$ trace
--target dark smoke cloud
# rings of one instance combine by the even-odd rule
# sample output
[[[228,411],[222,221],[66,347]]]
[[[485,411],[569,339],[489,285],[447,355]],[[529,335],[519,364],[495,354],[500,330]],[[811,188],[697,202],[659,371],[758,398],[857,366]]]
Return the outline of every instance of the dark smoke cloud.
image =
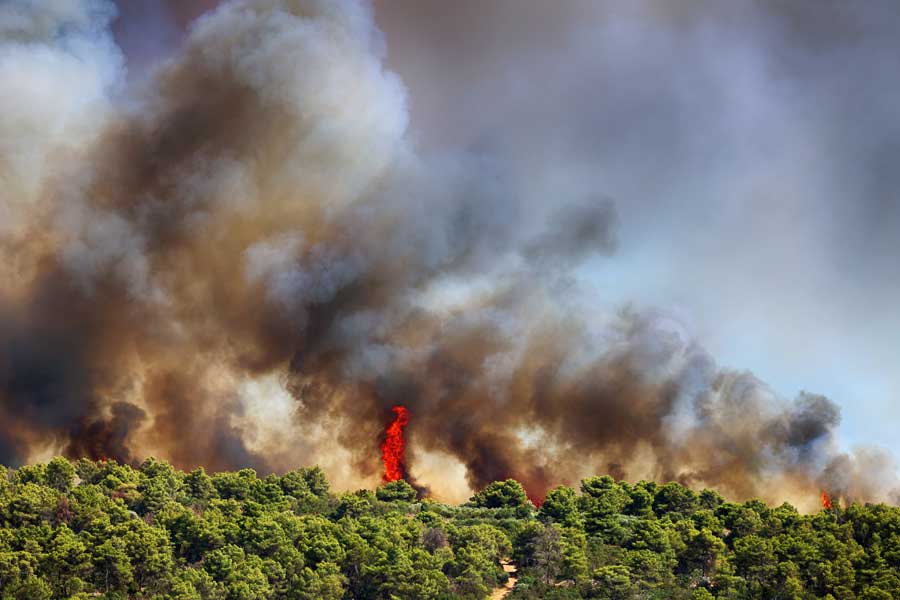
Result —
[[[601,190],[562,186],[545,198],[548,180],[540,170],[526,177],[516,153],[475,143],[463,151],[421,150],[410,141],[405,85],[384,64],[385,43],[368,6],[354,1],[244,0],[229,2],[200,19],[145,84],[124,84],[121,55],[108,31],[113,12],[107,1],[72,0],[65,15],[30,4],[14,5],[22,24],[0,44],[0,75],[22,56],[35,63],[21,95],[34,95],[75,61],[93,74],[67,95],[20,107],[17,121],[0,118],[6,226],[0,229],[4,261],[0,301],[0,461],[18,464],[47,450],[132,461],[154,452],[184,467],[281,469],[326,458],[328,448],[310,440],[331,438],[350,459],[352,481],[371,481],[378,473],[378,441],[395,403],[411,409],[409,471],[414,478],[434,455],[450,455],[464,465],[471,488],[509,476],[522,480],[537,497],[549,487],[598,470],[716,487],[734,496],[780,496],[770,482],[804,491],[825,485],[850,498],[884,498],[894,479],[874,483],[861,474],[863,464],[887,464],[882,456],[851,457],[838,453],[835,434],[840,412],[828,398],[802,392],[794,402],[780,398],[751,374],[724,369],[676,322],[661,313],[636,309],[615,310],[581,287],[578,271],[589,261],[611,261],[620,239],[617,210]],[[274,380],[293,399],[291,431],[281,434],[255,424],[252,384]],[[28,160],[13,160],[9,138],[23,142]]]
[[[86,457],[96,460],[104,460],[111,456],[123,462],[135,462],[140,458],[133,455],[128,445],[128,439],[130,432],[140,425],[146,416],[142,410],[131,404],[123,403],[115,403],[110,408],[110,414],[108,418],[79,423],[69,432],[70,442],[64,451],[68,456],[77,457]]]

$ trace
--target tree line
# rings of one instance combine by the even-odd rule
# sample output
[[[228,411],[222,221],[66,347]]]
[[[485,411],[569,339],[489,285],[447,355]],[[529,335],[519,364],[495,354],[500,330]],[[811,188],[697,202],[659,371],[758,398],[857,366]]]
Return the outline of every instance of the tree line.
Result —
[[[518,481],[495,481],[459,507],[416,497],[416,490],[401,479],[372,490],[335,494],[317,466],[260,478],[252,469],[208,474],[201,468],[186,473],[152,457],[137,467],[107,461],[57,459],[12,470],[0,466],[0,600],[105,599],[201,600],[482,599],[508,579],[500,560],[513,559],[520,573],[510,599],[775,599],[887,600],[900,597],[900,508],[883,505],[849,505],[804,516],[787,503],[773,508],[756,499],[734,504],[710,489],[697,492],[674,483],[618,482],[607,476],[584,479],[578,489],[563,486],[552,489],[537,510]]]

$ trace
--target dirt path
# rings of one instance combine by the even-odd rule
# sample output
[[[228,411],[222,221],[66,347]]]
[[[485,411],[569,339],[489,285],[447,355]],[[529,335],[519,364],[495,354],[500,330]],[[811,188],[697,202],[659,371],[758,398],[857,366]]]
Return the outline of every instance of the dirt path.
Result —
[[[510,594],[516,583],[517,579],[517,568],[513,563],[507,560],[503,560],[501,563],[503,570],[510,576],[505,586],[495,589],[490,598],[490,600],[501,600]]]

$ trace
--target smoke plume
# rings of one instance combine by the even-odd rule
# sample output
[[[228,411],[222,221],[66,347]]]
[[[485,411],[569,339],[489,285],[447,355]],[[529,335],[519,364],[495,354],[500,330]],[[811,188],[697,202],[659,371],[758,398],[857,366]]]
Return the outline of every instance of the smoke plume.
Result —
[[[614,260],[618,239],[616,205],[599,190],[534,199],[529,180],[489,148],[423,152],[410,138],[404,83],[383,65],[386,45],[368,5],[350,0],[232,0],[194,21],[182,44],[145,80],[129,79],[109,28],[116,8],[106,0],[68,0],[54,3],[11,2],[0,8],[0,124],[0,462],[17,464],[51,452],[134,461],[153,453],[184,467],[282,469],[324,460],[332,447],[350,456],[350,483],[373,482],[381,476],[379,441],[392,405],[410,408],[406,468],[425,485],[435,484],[416,472],[432,456],[450,457],[463,465],[470,488],[514,476],[537,498],[550,486],[600,471],[714,487],[731,496],[781,498],[785,490],[867,500],[886,499],[895,484],[890,459],[875,452],[845,455],[837,445],[838,407],[826,397],[805,392],[788,401],[750,373],[720,368],[679,323],[662,312],[610,305],[581,285],[577,270],[588,260]],[[265,426],[269,398],[249,403],[247,389],[273,381],[291,400],[289,425]]]

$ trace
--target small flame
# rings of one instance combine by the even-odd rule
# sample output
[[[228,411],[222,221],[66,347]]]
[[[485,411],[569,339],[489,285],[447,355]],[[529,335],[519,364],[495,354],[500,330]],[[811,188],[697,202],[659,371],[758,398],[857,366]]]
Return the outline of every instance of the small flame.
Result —
[[[403,435],[403,430],[409,422],[409,412],[403,405],[395,405],[391,410],[396,415],[394,419],[387,427],[385,431],[385,439],[380,445],[384,467],[383,479],[387,482],[404,479],[405,471],[404,457],[405,451],[405,441]]]
[[[821,493],[821,504],[823,509],[828,510],[832,509],[833,505],[831,499],[827,493],[823,490]]]

